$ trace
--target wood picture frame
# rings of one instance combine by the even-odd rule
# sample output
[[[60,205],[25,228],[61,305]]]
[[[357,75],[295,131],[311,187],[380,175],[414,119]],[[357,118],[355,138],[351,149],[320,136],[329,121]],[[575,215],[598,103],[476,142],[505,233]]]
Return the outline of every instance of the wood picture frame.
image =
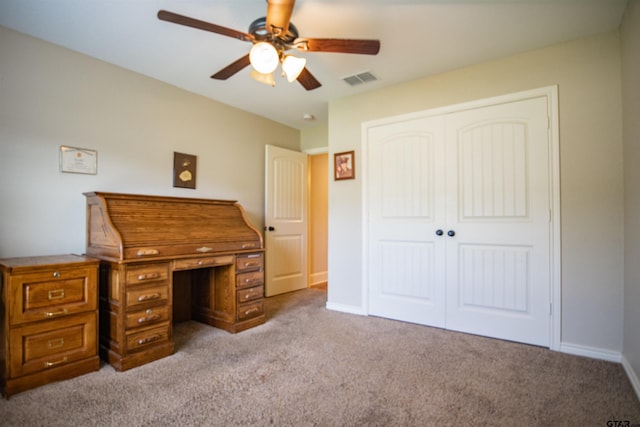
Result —
[[[174,162],[173,185],[175,187],[181,188],[196,189],[196,184],[197,160],[197,156],[178,152],[174,152]]]
[[[355,151],[347,151],[349,152],[334,153],[334,180],[340,180],[355,179]]]

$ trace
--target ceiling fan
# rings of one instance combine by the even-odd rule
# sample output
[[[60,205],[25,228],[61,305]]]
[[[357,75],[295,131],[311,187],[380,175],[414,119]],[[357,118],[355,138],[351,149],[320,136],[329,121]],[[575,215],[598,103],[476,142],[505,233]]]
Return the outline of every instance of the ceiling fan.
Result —
[[[290,21],[291,16],[296,0],[267,0],[267,10],[266,17],[259,18],[252,22],[247,33],[217,25],[164,10],[158,11],[158,19],[218,34],[253,43],[250,52],[212,75],[212,79],[225,80],[251,64],[254,69],[250,75],[257,81],[275,86],[273,73],[281,63],[282,69],[289,82],[296,80],[307,90],[314,90],[322,85],[306,68],[306,59],[285,53],[293,48],[301,52],[327,52],[375,55],[379,52],[380,44],[378,40],[343,39],[327,38],[300,38],[297,28]]]

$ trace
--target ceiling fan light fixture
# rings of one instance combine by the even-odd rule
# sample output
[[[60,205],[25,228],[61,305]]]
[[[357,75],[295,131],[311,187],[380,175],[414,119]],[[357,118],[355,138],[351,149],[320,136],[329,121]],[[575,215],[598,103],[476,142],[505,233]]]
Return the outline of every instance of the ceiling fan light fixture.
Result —
[[[257,72],[263,74],[270,74],[277,68],[279,61],[279,56],[277,51],[273,45],[267,42],[258,42],[253,45],[249,55],[250,63]]]
[[[282,62],[282,67],[283,71],[287,78],[290,83],[296,80],[306,65],[306,58],[299,58],[292,55],[286,55]]]
[[[275,80],[273,74],[274,73],[261,73],[255,70],[251,70],[250,77],[259,82],[265,84],[275,87]]]

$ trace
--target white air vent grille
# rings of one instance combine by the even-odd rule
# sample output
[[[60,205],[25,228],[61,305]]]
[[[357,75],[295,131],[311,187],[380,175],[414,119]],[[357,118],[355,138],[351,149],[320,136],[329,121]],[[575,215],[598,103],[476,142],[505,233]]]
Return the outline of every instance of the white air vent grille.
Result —
[[[342,79],[351,86],[354,86],[378,80],[372,73],[367,71],[365,72],[349,76]]]

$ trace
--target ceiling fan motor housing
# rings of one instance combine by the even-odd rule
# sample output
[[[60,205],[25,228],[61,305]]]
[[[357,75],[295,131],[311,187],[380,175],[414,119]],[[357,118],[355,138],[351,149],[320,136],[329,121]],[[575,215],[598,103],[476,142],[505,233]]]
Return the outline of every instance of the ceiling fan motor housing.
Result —
[[[268,40],[273,41],[277,39],[281,41],[285,44],[292,44],[299,36],[298,31],[294,24],[290,22],[287,32],[283,34],[276,31],[269,32],[267,28],[266,17],[262,17],[255,20],[250,24],[248,32],[254,36],[258,40]]]

